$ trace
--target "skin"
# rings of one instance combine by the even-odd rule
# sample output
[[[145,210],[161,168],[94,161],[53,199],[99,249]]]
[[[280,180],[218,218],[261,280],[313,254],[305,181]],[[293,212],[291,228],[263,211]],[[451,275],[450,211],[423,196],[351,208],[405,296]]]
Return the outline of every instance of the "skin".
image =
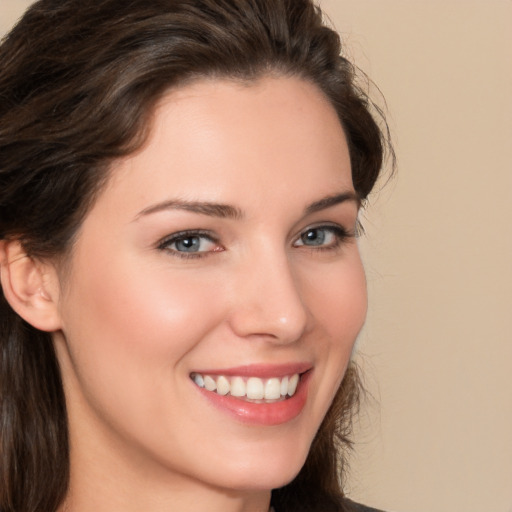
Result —
[[[86,217],[66,267],[59,272],[58,329],[54,336],[67,398],[71,447],[71,484],[64,510],[81,511],[268,511],[271,490],[294,478],[306,458],[312,439],[340,383],[366,314],[366,285],[354,232],[359,204],[352,198],[311,213],[306,211],[309,205],[337,194],[354,194],[347,143],[334,109],[316,87],[298,78],[266,78],[247,86],[223,80],[201,81],[168,93],[155,110],[151,135],[141,151],[116,163],[110,181]],[[291,421],[273,426],[247,424],[209,403],[191,380],[190,373],[196,369],[306,362],[313,367],[304,411]],[[237,217],[220,217],[177,208],[153,208],[163,202],[177,200],[229,204],[238,211]],[[160,243],[175,232],[199,229],[207,232],[210,238],[199,238],[201,250],[189,258],[181,257],[176,245]],[[301,237],[310,228],[328,225],[313,234],[326,236],[321,246],[305,246]],[[339,237],[332,226],[341,227],[349,236]]]

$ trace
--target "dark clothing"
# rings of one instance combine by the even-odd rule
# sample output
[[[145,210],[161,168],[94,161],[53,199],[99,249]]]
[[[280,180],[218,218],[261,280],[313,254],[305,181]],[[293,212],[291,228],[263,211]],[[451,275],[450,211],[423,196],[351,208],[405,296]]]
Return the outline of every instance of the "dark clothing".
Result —
[[[383,512],[381,510],[365,506],[354,502],[350,500],[345,500],[345,505],[346,503],[347,509],[351,512]]]
[[[384,512],[383,510],[370,507],[357,503],[345,497],[334,499],[328,497],[328,498],[323,501],[319,498],[315,500],[310,500],[301,507],[301,503],[274,503],[269,512],[331,512]]]

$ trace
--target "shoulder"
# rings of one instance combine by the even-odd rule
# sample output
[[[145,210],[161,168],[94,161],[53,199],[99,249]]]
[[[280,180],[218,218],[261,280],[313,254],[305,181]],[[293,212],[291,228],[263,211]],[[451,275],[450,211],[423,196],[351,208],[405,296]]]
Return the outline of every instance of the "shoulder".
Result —
[[[345,510],[348,512],[384,512],[384,511],[370,507],[365,506],[361,504],[359,504],[345,498],[344,502]]]

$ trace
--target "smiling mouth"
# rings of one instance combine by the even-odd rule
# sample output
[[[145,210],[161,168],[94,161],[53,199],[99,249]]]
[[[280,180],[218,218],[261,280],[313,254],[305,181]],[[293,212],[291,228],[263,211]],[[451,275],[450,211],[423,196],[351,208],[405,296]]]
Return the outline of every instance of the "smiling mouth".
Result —
[[[222,396],[231,396],[241,400],[259,403],[269,403],[286,400],[295,394],[300,378],[300,374],[296,373],[283,377],[275,377],[264,379],[257,377],[227,376],[220,375],[218,376],[196,373],[192,373],[191,378],[198,387]]]

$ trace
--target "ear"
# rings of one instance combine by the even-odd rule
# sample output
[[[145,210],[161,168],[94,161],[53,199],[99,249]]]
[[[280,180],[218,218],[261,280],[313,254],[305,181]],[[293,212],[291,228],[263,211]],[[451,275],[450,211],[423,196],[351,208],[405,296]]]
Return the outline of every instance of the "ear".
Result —
[[[20,242],[2,240],[0,244],[0,281],[5,298],[16,313],[34,327],[40,330],[50,332],[57,331],[62,327],[58,308],[59,290],[59,283],[56,270],[53,265],[33,259],[26,254]]]

